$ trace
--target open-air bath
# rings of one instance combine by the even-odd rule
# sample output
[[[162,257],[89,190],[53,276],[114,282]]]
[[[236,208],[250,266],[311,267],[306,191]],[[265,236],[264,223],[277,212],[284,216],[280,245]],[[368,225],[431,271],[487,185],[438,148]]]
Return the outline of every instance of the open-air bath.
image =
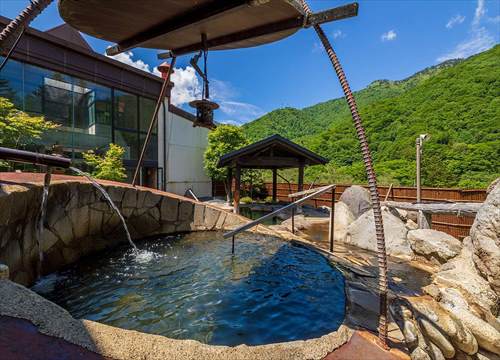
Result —
[[[86,258],[66,269],[43,278],[32,289],[66,309],[76,318],[83,318],[123,328],[180,339],[193,339],[209,344],[234,346],[240,344],[257,345],[319,337],[338,329],[344,318],[345,299],[343,278],[340,272],[330,265],[327,259],[313,250],[275,238],[245,233],[240,235],[235,256],[231,254],[231,243],[216,232],[202,232],[183,235],[162,237],[138,242],[138,248],[152,253],[149,261],[140,260],[129,247],[123,246],[100,255]]]
[[[476,10],[466,2],[344,2],[295,0],[57,0],[0,1],[0,285],[0,360],[84,359],[89,360],[445,360],[497,360],[500,355],[500,188],[497,129],[500,45],[496,45],[498,9],[483,0],[477,0]],[[464,48],[479,33],[488,43],[484,47]],[[340,62],[343,57],[355,59],[346,68]]]

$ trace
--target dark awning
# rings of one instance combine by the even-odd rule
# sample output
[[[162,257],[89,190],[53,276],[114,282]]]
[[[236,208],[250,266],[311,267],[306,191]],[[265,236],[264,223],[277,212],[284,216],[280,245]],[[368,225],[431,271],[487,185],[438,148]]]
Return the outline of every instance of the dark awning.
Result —
[[[211,50],[231,49],[256,46],[276,41],[291,35],[301,28],[326,22],[338,20],[357,15],[358,5],[355,3],[324,11],[316,14],[306,15],[299,0],[139,0],[59,0],[59,11],[62,18],[75,29],[104,40],[118,43],[106,51],[110,56],[138,46],[143,47],[169,50],[178,55],[194,52],[206,47]],[[206,43],[202,45],[202,34],[206,35]]]

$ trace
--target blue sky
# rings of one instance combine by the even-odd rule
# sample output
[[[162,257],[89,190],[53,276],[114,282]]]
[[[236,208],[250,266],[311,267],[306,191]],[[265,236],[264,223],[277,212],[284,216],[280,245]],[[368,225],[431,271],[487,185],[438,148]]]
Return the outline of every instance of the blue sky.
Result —
[[[353,89],[358,90],[378,79],[402,79],[422,69],[450,58],[466,57],[489,48],[500,42],[500,0],[470,0],[463,1],[443,0],[395,1],[361,0],[358,17],[323,25],[332,41]],[[240,124],[254,119],[273,109],[288,106],[301,108],[342,96],[341,89],[329,62],[313,30],[307,28],[282,41],[255,48],[209,53],[209,75],[211,79],[211,96],[222,105],[216,116],[217,121]],[[173,102],[187,110],[186,103],[196,97],[201,84],[188,64],[190,56],[178,58]],[[136,49],[121,56],[117,59],[151,72],[159,63],[156,50]],[[40,30],[46,30],[62,23],[55,2],[33,22],[32,26]],[[0,15],[13,17],[28,4],[28,0],[0,0]],[[351,1],[309,0],[310,7],[316,11],[338,6]],[[111,43],[85,36],[96,52],[103,53]]]

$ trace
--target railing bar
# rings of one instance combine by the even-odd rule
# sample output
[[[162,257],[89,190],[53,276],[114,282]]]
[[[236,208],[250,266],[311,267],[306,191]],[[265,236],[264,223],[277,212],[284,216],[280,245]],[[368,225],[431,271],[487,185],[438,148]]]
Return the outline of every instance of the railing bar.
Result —
[[[311,194],[281,208],[263,216],[249,223],[243,225],[231,231],[224,234],[222,238],[228,238],[238,233],[249,229],[259,224],[268,219],[273,217],[279,213],[288,209],[293,208],[302,203],[309,200],[315,196],[328,191],[335,187],[335,185],[331,185],[324,187],[317,191]]]

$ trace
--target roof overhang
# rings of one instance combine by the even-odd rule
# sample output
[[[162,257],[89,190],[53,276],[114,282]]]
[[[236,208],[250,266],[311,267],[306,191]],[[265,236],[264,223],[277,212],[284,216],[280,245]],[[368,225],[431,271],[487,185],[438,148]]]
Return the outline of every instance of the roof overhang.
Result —
[[[328,163],[327,159],[277,134],[267,138],[226,154],[219,158],[218,167],[235,167],[259,169],[274,169],[297,168],[303,166],[320,165]]]

